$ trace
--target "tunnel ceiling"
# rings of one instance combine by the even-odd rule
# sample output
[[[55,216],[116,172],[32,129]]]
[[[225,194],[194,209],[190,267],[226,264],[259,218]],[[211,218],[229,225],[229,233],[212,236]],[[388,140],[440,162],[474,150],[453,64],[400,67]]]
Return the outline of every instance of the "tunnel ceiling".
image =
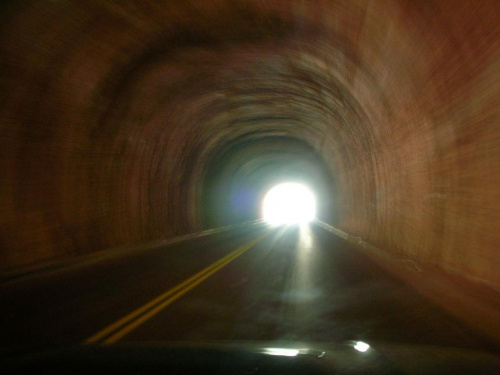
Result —
[[[309,180],[321,198],[321,217],[351,234],[360,236],[380,248],[500,285],[498,246],[499,160],[499,83],[500,4],[496,1],[249,1],[45,1],[3,2],[0,45],[2,94],[1,107],[1,262],[4,272],[31,264],[188,233],[255,217],[255,203],[276,176]],[[234,195],[237,202],[249,202],[239,212]]]

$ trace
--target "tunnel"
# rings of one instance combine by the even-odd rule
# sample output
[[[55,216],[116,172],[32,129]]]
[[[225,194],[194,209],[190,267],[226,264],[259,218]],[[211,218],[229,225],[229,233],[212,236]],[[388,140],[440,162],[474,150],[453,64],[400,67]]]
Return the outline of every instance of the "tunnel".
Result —
[[[2,270],[7,272],[68,256],[74,257],[109,248],[183,234],[258,218],[259,200],[274,180],[294,179],[310,183],[319,191],[320,218],[385,250],[401,254],[499,286],[498,227],[499,146],[498,73],[499,8],[497,2],[435,1],[424,2],[396,1],[380,4],[373,2],[214,1],[209,4],[170,1],[163,4],[121,4],[110,2],[33,1],[20,3],[7,1],[2,7],[2,175]]]
[[[282,180],[303,183],[315,192],[317,199],[317,219],[389,254],[497,289],[500,285],[499,231],[500,177],[500,3],[496,1],[439,0],[337,1],[246,0],[178,1],[29,1],[2,1],[0,26],[1,86],[0,273],[7,277],[70,259],[78,260],[93,254],[121,249],[261,219],[261,203],[266,192]]]

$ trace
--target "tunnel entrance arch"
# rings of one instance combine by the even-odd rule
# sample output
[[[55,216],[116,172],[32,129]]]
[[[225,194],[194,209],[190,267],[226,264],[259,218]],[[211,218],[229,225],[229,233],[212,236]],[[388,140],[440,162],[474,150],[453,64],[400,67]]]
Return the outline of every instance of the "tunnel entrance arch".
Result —
[[[241,137],[228,144],[211,159],[206,171],[202,189],[202,218],[204,227],[209,228],[217,227],[261,218],[261,204],[267,192],[276,185],[285,181],[289,181],[307,186],[317,194],[317,218],[328,219],[335,215],[335,204],[331,192],[336,186],[335,181],[325,163],[312,147],[305,142],[291,137],[264,136],[256,138]]]

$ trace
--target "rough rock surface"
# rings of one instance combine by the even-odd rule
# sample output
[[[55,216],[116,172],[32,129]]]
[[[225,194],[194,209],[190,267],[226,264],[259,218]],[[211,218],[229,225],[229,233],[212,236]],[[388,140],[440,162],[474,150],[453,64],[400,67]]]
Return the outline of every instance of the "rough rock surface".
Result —
[[[495,0],[413,1],[407,0],[367,1],[220,0],[202,1],[40,1],[2,2],[0,29],[0,261],[2,273],[31,264],[85,254],[117,246],[174,236],[257,217],[257,205],[266,187],[282,178],[308,181],[317,190],[322,203],[320,215],[324,220],[385,250],[500,285],[499,231],[500,227],[500,2]]]

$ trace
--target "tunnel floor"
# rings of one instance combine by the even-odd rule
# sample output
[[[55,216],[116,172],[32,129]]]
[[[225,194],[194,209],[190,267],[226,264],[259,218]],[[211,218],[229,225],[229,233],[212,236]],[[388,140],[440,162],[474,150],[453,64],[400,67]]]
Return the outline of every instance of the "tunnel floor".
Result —
[[[371,343],[380,342],[401,345],[419,345],[480,350],[494,350],[491,343],[391,276],[346,242],[315,225],[269,228],[262,224],[255,224],[101,261],[86,266],[70,268],[7,283],[2,288],[0,299],[3,321],[1,340],[2,351],[82,343],[119,320],[214,264],[219,264],[220,268],[174,300],[155,311],[112,343],[169,342],[315,342],[334,343],[355,340]],[[109,333],[93,341],[103,343],[113,335]],[[161,301],[148,307],[149,311],[154,310]],[[140,320],[140,315],[131,321]]]

